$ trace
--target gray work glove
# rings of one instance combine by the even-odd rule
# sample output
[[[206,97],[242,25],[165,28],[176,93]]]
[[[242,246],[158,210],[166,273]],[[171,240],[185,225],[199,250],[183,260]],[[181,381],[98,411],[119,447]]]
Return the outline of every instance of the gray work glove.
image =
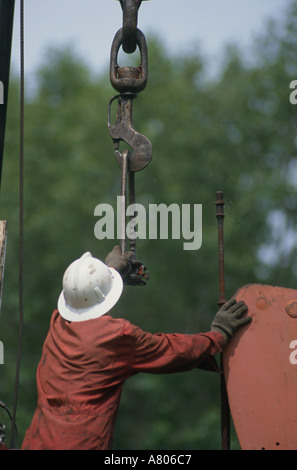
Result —
[[[105,260],[105,264],[109,267],[112,267],[116,269],[121,275],[123,279],[130,274],[131,270],[131,266],[130,262],[134,253],[131,251],[125,252],[123,255],[120,248],[120,246],[115,246],[112,251],[108,254]]]
[[[216,331],[220,333],[229,341],[233,336],[236,330],[242,326],[252,321],[252,317],[248,316],[241,318],[248,310],[248,308],[244,301],[240,301],[238,302],[234,299],[229,299],[220,309],[215,316],[213,321],[211,325],[211,330]]]
[[[123,279],[124,284],[134,286],[145,286],[149,278],[149,273],[146,267],[139,261],[133,259],[133,252],[129,251],[122,254],[119,246],[115,246],[111,252],[106,256],[105,263],[107,266],[115,268],[121,275]]]

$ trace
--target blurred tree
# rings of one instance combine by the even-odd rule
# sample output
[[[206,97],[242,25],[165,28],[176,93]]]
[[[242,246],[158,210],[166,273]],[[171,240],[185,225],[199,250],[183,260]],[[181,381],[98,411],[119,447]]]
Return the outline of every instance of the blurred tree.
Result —
[[[149,167],[136,175],[137,201],[148,207],[150,203],[203,204],[203,243],[199,251],[184,251],[181,240],[139,240],[138,257],[148,264],[152,279],[146,288],[127,288],[113,315],[123,316],[147,330],[189,333],[208,329],[217,309],[218,291],[217,228],[214,203],[216,190],[223,190],[226,204],[225,233],[226,295],[231,297],[240,286],[252,282],[262,282],[291,287],[296,287],[296,226],[297,222],[296,199],[296,109],[289,101],[289,83],[297,77],[296,55],[297,51],[297,2],[293,1],[285,20],[269,24],[252,47],[252,61],[234,46],[226,48],[221,70],[213,79],[208,77],[205,58],[196,50],[170,56],[156,37],[149,40],[149,83],[134,104],[134,126],[151,140],[155,155]],[[120,171],[114,160],[112,144],[107,129],[107,103],[114,93],[109,84],[107,71],[97,78],[93,76],[80,58],[71,50],[50,49],[37,76],[37,93],[27,99],[25,119],[25,272],[24,289],[25,325],[18,415],[19,445],[34,411],[36,399],[35,374],[50,317],[61,289],[63,272],[70,262],[87,250],[102,259],[113,246],[114,240],[98,241],[94,235],[94,207],[101,202],[115,205],[120,189]],[[139,375],[128,381],[124,388],[117,424],[114,447],[124,449],[220,449],[219,380],[216,374],[195,371],[171,376]],[[18,86],[14,78],[11,83],[1,198],[1,218],[8,220],[8,246],[2,307],[0,337],[5,347],[5,364],[0,367],[1,398],[11,409],[13,396],[18,315]],[[231,446],[238,447],[235,434]]]

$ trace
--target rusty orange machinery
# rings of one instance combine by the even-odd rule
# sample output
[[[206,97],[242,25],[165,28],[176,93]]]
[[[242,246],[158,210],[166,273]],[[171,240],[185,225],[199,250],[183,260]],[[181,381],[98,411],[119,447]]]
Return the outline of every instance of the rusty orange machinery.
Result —
[[[233,296],[238,300],[244,300],[248,306],[249,310],[248,314],[253,317],[253,322],[238,332],[223,353],[223,363],[230,408],[234,424],[242,450],[297,450],[297,290],[258,284],[252,284],[243,287]]]

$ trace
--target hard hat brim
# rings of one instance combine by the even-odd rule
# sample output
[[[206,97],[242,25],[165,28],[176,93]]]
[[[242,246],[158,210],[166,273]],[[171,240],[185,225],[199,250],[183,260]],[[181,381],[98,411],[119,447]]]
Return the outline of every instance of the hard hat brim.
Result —
[[[123,289],[123,281],[121,275],[113,268],[109,268],[112,274],[112,286],[110,291],[102,302],[90,307],[83,309],[75,309],[65,302],[64,291],[62,291],[59,297],[58,302],[58,309],[60,314],[65,320],[77,322],[87,320],[98,318],[106,313],[116,304],[120,297],[122,293]]]

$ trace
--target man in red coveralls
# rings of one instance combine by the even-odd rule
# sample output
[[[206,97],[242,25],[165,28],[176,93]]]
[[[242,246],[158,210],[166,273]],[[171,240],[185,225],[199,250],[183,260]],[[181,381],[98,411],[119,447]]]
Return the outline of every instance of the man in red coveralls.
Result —
[[[222,350],[237,328],[251,321],[251,317],[243,316],[247,311],[247,306],[241,301],[230,300],[219,311],[213,320],[210,332],[189,335],[181,334],[151,334],[142,330],[125,319],[113,318],[109,312],[121,296],[123,285],[123,278],[129,266],[130,252],[122,256],[118,246],[106,257],[106,264],[86,253],[79,259],[70,264],[63,277],[63,289],[58,301],[58,309],[53,312],[47,337],[45,341],[37,373],[38,402],[31,424],[27,431],[21,449],[46,450],[111,450],[114,426],[123,385],[128,378],[140,372],[153,373],[173,373],[199,368],[218,370],[213,356]]]

